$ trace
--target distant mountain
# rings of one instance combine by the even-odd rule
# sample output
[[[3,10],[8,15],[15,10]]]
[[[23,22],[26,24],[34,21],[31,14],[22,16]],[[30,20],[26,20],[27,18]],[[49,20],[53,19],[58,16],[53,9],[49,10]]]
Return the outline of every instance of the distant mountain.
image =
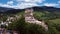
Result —
[[[60,8],[53,7],[49,7],[45,6],[39,7],[35,6],[37,7],[31,7],[36,11],[56,11],[60,12]]]
[[[41,6],[42,7],[38,6],[34,6],[36,7],[29,7],[31,8],[35,11],[56,11],[60,12],[60,8],[53,7]],[[27,7],[26,9],[28,9]]]
[[[10,10],[14,9],[12,8],[0,7],[0,12],[5,12],[9,10]]]
[[[12,9],[5,12],[6,13],[10,13],[15,14],[19,12],[24,11],[24,9]]]
[[[34,7],[29,7],[31,8],[35,11],[54,11],[52,12],[56,11],[60,12],[60,8],[50,7],[45,6],[41,6],[41,7],[36,6]],[[16,9],[10,8],[0,7],[0,14],[1,12],[10,13],[15,13],[23,11],[28,8],[22,9]]]

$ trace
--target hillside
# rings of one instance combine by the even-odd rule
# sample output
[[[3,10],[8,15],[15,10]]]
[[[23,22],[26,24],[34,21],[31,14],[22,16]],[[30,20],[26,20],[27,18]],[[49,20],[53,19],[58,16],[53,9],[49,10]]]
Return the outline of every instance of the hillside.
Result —
[[[0,10],[4,10],[5,12],[2,12],[2,15],[0,12],[0,24],[2,20],[3,22],[7,23],[5,21],[8,19],[9,19],[13,18],[14,19],[9,21],[10,22],[11,21],[11,23],[8,23],[10,25],[6,26],[4,25],[8,31],[10,28],[11,32],[12,30],[16,30],[19,34],[60,34],[60,8],[50,7],[42,6],[44,7],[30,7],[34,10],[33,14],[34,18],[40,21],[43,21],[47,26],[48,24],[48,31],[45,31],[43,27],[39,25],[25,22],[25,16],[24,18],[25,12],[24,10],[26,9],[11,9],[9,7],[9,10],[5,8],[6,9],[0,9]],[[19,17],[18,20],[15,18]],[[27,9],[29,8],[25,8]],[[20,14],[20,18],[19,16]],[[5,11],[5,10],[6,10],[7,11]],[[16,21],[13,21],[14,20]],[[18,28],[18,29],[17,30],[17,28]]]
[[[50,11],[51,12],[56,11],[60,12],[60,8],[52,7],[42,6],[40,7],[36,6],[34,7],[30,7],[35,11]]]

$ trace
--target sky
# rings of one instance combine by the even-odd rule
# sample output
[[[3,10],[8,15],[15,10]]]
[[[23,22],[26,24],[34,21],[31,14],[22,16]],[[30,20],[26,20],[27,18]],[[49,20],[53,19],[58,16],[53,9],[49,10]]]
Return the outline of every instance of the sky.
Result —
[[[5,7],[9,8],[22,9],[30,7],[38,6],[42,6],[55,7],[60,8],[60,0],[0,0],[0,7]]]

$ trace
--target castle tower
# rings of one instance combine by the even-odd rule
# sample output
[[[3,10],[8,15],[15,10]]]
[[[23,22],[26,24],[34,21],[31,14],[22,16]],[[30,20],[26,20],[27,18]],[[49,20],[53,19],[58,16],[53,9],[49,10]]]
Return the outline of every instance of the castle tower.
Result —
[[[33,9],[26,9],[25,11],[25,15],[28,16],[33,16]]]
[[[33,16],[33,9],[26,9],[25,12],[25,22],[33,22],[35,20]]]

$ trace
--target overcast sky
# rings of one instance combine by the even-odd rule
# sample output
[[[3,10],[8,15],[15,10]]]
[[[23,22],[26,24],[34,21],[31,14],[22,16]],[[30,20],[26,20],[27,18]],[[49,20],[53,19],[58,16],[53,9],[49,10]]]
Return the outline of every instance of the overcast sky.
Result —
[[[51,6],[55,7],[60,8],[60,0],[0,0],[0,7],[6,7],[10,8],[21,9],[29,7],[38,6],[49,6],[47,7]]]

